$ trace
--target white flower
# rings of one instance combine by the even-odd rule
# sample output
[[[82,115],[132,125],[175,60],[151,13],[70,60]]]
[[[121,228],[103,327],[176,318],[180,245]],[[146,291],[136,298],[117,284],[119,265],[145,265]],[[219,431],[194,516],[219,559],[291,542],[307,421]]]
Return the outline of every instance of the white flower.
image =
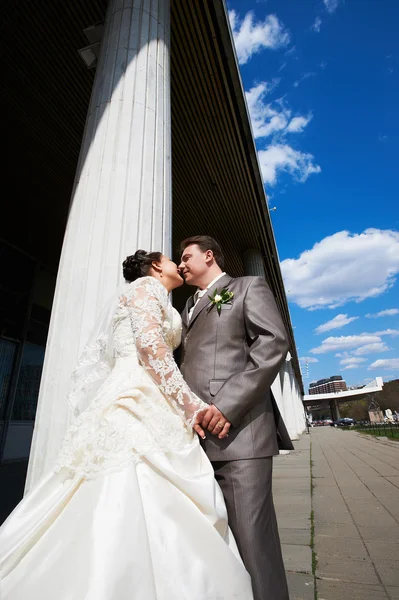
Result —
[[[217,293],[214,297],[214,302],[217,303],[218,303],[222,301],[222,296],[218,294]]]

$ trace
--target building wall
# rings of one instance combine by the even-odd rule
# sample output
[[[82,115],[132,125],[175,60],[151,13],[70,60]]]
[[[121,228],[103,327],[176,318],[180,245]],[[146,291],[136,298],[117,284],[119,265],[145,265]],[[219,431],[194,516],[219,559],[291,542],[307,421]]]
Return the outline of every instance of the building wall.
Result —
[[[310,395],[326,393],[336,393],[340,391],[346,391],[347,387],[346,382],[339,376],[333,376],[328,379],[320,380],[317,382],[311,383],[309,389],[309,393]]]

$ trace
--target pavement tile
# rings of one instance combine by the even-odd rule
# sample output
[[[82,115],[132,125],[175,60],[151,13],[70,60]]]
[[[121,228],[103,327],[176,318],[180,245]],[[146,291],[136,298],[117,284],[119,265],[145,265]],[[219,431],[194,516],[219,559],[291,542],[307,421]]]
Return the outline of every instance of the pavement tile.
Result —
[[[280,465],[276,472],[274,476],[276,478],[292,478],[290,479],[308,477],[310,468],[310,464],[304,467],[295,467],[291,465],[290,466]]]
[[[316,571],[318,595],[318,600],[366,600],[399,599],[399,496],[397,492],[399,485],[399,447],[383,447],[352,432],[331,431],[312,432],[312,458],[322,457],[323,461],[315,460],[318,475],[330,473],[330,477],[313,477],[314,486],[313,503],[315,518],[315,549],[318,561]],[[384,452],[388,453],[385,460]]]
[[[373,559],[376,569],[382,581],[385,586],[399,586],[399,573],[398,562],[397,560],[377,559]]]
[[[354,499],[363,499],[361,498],[369,499],[374,499],[373,493],[363,484],[359,485],[340,485],[340,491],[345,500],[353,498]]]
[[[318,580],[317,584],[318,600],[345,600],[349,599],[354,600],[387,600],[387,596],[382,585],[370,585],[354,584],[340,581]]]
[[[303,515],[299,516],[291,513],[282,514],[281,512],[277,511],[277,518],[279,529],[282,528],[298,530],[297,529],[303,530],[308,528],[310,531],[311,523],[310,516]]]
[[[303,512],[304,503],[307,503],[310,508],[310,504],[311,498],[310,493],[305,493],[307,494],[302,494],[278,497],[278,505],[279,509],[284,508],[288,508],[292,511],[299,510],[299,512]],[[273,497],[276,499],[276,496]]]
[[[397,527],[388,527],[376,524],[371,525],[363,526],[361,524],[359,527],[359,532],[362,538],[366,541],[371,541],[375,540],[382,541],[397,541],[399,532]]]
[[[396,521],[399,526],[399,490],[393,487],[393,491],[389,492],[386,489],[380,492],[376,489],[372,489],[376,497],[377,496],[378,500],[381,504],[390,514]]]
[[[368,554],[363,542],[360,538],[356,539],[348,539],[346,538],[322,536],[317,533],[315,535],[315,549],[318,556],[327,556],[330,558],[353,559],[368,559]]]
[[[381,559],[392,560],[392,557],[396,559],[399,555],[399,535],[396,541],[379,540],[365,541],[366,546],[369,553],[372,559]]]
[[[312,571],[312,553],[309,546],[305,546],[290,544],[282,544],[282,550],[285,567],[287,571],[310,574]]]
[[[352,518],[350,514],[346,509],[342,508],[331,507],[326,505],[322,507],[314,507],[315,521],[320,522],[335,524],[352,524]]]
[[[373,585],[378,585],[379,581],[372,564],[371,560],[367,559],[359,560],[340,558],[316,554],[318,560],[316,573],[318,577],[334,579],[355,583]]]
[[[293,544],[297,545],[310,546],[311,538],[310,527],[307,529],[299,529],[287,528],[279,527],[280,540],[282,544]]]
[[[311,522],[310,518],[311,508],[310,465],[310,436],[303,435],[296,444],[296,450],[287,455],[280,456],[274,461],[273,482],[273,493],[279,529],[291,600],[314,600],[314,577],[312,573],[312,555],[310,547],[311,535]]]
[[[399,476],[396,476],[392,477],[387,477],[387,478],[393,485],[399,489]]]
[[[349,539],[360,540],[361,538],[357,529],[353,523],[349,524],[343,524],[323,522],[316,522],[315,533],[317,535],[324,536],[322,535],[333,537],[333,536],[344,539]]]
[[[312,442],[313,507],[315,518],[315,548],[318,560],[317,573],[318,600],[399,600],[399,537],[398,533],[399,505],[397,491],[399,487],[399,451],[399,444],[395,447],[368,439],[353,432],[343,432],[331,428],[318,431],[312,430],[311,436],[302,436],[296,444],[297,450],[288,455],[279,457],[275,460],[274,481],[274,496],[291,600],[314,600],[313,577],[311,573],[310,527],[310,458],[308,448],[310,437]]]
[[[336,488],[336,484],[335,480],[331,479],[331,477],[317,477],[313,475],[313,483],[316,484],[320,485],[324,488]]]
[[[292,573],[288,572],[287,576],[290,600],[314,600],[314,579],[312,575],[310,575],[299,573]]]
[[[356,524],[363,526],[378,524],[382,526],[393,527],[398,526],[397,522],[385,508],[376,498],[371,499],[361,498],[363,499],[348,498],[347,503]]]

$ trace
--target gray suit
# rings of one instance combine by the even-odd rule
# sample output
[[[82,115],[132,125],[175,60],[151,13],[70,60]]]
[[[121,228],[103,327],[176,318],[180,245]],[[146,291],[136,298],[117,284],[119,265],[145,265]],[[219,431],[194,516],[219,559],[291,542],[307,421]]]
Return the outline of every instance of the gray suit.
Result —
[[[232,424],[228,439],[221,440],[208,433],[204,448],[215,469],[215,475],[223,490],[229,515],[229,521],[245,564],[252,577],[255,600],[288,600],[288,594],[271,492],[272,456],[278,453],[278,448],[293,449],[292,444],[273,397],[270,388],[288,351],[287,335],[272,294],[264,279],[260,277],[233,278],[224,274],[199,301],[189,322],[188,314],[194,300],[190,297],[183,312],[183,342],[181,371],[192,390],[203,400],[216,406]],[[216,288],[219,292],[223,287],[234,293],[232,303],[222,305],[220,316],[208,299]]]

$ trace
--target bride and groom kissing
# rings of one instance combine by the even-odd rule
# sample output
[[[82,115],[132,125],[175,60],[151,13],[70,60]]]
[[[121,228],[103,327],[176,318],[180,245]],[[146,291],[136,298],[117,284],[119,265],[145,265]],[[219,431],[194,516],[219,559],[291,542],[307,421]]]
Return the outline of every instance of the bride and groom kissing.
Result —
[[[126,284],[106,306],[75,370],[69,400],[76,416],[64,439],[55,467],[28,493],[0,529],[0,599],[70,600],[289,600],[272,495],[272,458],[280,448],[293,448],[270,389],[288,350],[287,336],[272,293],[262,277],[233,278],[224,272],[224,258],[218,242],[206,235],[186,239],[181,246],[181,261],[178,266],[161,253],[138,251],[122,263]],[[197,289],[180,316],[170,303],[169,292],[185,283]],[[181,343],[180,371],[172,353]]]

